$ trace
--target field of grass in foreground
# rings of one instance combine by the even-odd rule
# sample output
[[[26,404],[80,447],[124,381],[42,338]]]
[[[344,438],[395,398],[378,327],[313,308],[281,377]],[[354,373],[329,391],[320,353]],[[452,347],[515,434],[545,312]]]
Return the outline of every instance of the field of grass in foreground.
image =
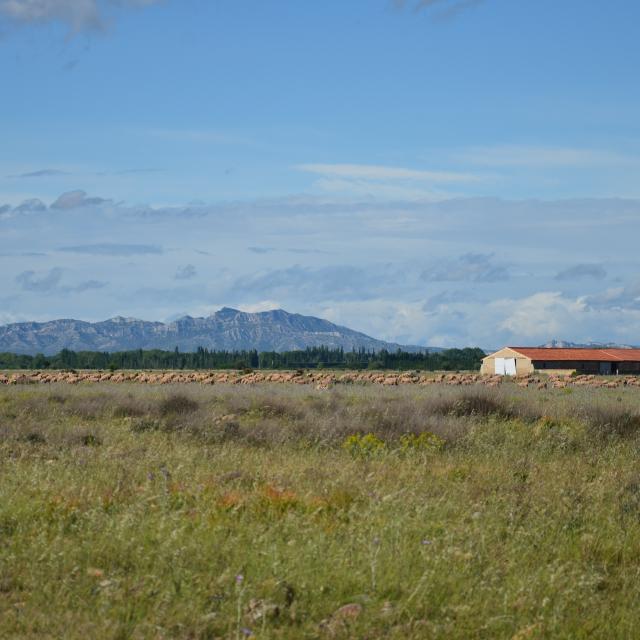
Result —
[[[0,638],[519,638],[634,638],[638,634],[640,587],[640,390],[532,391],[506,384],[497,389],[344,387],[321,391],[293,386],[231,387],[103,385],[97,386],[17,386],[0,388]]]

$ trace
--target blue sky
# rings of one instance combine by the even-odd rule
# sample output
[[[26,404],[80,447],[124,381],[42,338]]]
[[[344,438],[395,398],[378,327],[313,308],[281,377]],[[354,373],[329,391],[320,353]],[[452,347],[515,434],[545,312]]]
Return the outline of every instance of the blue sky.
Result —
[[[366,0],[307,2],[288,0],[0,0],[0,143],[0,322],[75,316],[96,321],[116,314],[164,320],[184,314],[207,314],[225,304],[253,310],[273,307],[319,315],[380,337],[406,342],[443,345],[536,343],[553,338],[640,342],[640,277],[636,243],[640,229],[640,46],[637,42],[640,4],[627,0],[605,2],[482,0]]]

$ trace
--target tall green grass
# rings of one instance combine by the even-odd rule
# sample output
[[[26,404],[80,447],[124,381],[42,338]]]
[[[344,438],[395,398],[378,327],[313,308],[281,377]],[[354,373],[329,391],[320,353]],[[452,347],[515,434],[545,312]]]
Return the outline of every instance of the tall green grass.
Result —
[[[10,387],[0,389],[0,638],[42,638],[632,638],[637,634],[640,554],[639,390],[532,391],[509,385],[493,390],[437,387],[349,388],[321,392],[293,387],[99,386]]]

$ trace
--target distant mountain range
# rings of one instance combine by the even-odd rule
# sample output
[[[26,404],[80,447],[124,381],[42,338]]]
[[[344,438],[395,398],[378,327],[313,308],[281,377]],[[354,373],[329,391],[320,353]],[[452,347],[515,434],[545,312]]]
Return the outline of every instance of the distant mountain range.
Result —
[[[53,355],[64,349],[109,352],[139,349],[155,349],[172,350],[176,348],[184,352],[196,351],[198,347],[214,350],[230,350],[287,351],[319,346],[349,350],[363,348],[376,351],[401,349],[412,352],[441,351],[437,348],[389,343],[315,317],[289,313],[281,309],[256,313],[248,313],[230,308],[224,308],[210,316],[202,318],[184,317],[170,323],[152,322],[130,318],[116,317],[105,321],[93,323],[70,319],[55,320],[47,322],[23,322],[0,326],[0,352]]]
[[[608,348],[627,349],[634,349],[639,347],[631,345],[612,343],[598,343],[594,342],[586,343],[577,343],[554,339],[547,343],[539,346],[546,348],[585,348],[604,349]]]

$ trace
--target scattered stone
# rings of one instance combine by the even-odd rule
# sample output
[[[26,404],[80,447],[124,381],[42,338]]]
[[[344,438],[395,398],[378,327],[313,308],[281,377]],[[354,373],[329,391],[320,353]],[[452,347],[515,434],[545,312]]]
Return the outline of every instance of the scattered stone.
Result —
[[[351,603],[342,606],[337,610],[328,618],[320,622],[319,626],[321,630],[331,637],[333,637],[348,630],[349,625],[353,623],[361,614],[363,610],[362,605],[355,603]]]
[[[255,598],[250,600],[248,605],[246,614],[249,619],[254,622],[260,622],[263,620],[272,620],[276,618],[280,615],[280,607],[274,603],[264,600]]]
[[[219,477],[219,482],[226,483],[241,479],[244,477],[243,471],[232,471],[224,474]]]

